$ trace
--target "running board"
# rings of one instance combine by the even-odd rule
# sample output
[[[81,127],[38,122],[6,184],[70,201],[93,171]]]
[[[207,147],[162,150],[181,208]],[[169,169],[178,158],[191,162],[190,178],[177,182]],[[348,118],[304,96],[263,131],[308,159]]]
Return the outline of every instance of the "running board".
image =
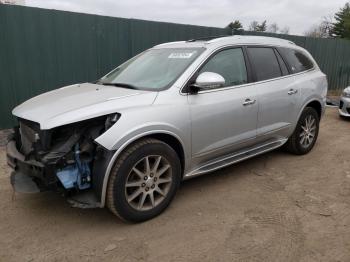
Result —
[[[224,158],[216,159],[185,175],[183,179],[188,179],[211,172],[212,172],[225,167],[242,161],[264,153],[273,150],[282,146],[289,139],[282,139],[276,141],[265,143],[256,147],[251,148],[240,151],[230,155],[226,155]]]

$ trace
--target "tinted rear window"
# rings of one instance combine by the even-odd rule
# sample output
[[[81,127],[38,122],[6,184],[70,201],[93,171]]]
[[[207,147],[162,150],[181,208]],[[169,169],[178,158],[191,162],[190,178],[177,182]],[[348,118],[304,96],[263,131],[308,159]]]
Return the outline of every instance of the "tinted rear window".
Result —
[[[284,57],[286,59],[292,73],[297,73],[305,71],[313,68],[314,66],[313,62],[304,54],[300,51],[287,48],[280,48],[279,50]]]
[[[272,48],[258,47],[249,47],[248,49],[248,53],[255,72],[256,78],[257,81],[261,81],[276,78],[281,76],[282,75],[280,67],[277,58],[273,49]]]

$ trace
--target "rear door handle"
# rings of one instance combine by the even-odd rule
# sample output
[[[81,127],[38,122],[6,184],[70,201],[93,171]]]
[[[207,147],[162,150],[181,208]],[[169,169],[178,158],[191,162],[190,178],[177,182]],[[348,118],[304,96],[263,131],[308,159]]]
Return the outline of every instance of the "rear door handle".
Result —
[[[248,98],[243,102],[243,106],[246,106],[255,104],[256,100],[254,100],[256,99],[252,100]]]
[[[298,93],[298,90],[294,89],[290,89],[288,92],[288,95],[292,95]]]

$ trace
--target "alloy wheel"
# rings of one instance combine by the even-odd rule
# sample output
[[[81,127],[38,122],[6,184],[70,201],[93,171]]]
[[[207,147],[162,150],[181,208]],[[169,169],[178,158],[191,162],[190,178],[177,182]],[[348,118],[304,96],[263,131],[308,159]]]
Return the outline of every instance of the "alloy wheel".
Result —
[[[139,211],[149,210],[159,205],[166,197],[171,187],[172,181],[172,169],[168,160],[162,156],[156,155],[150,155],[143,158],[134,165],[129,174],[126,180],[125,187],[125,193],[126,199],[130,206]]]
[[[312,115],[307,115],[302,125],[301,126],[301,132],[299,136],[300,138],[300,145],[304,147],[304,148],[308,148],[313,142],[315,138],[316,132],[316,120],[314,116]]]

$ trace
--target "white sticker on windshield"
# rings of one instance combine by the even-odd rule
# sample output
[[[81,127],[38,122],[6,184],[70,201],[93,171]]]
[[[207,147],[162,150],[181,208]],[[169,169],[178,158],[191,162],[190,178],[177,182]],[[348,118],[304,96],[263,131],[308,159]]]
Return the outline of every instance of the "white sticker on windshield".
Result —
[[[177,59],[188,59],[196,52],[179,52],[177,53],[171,53],[168,57],[168,58]]]

